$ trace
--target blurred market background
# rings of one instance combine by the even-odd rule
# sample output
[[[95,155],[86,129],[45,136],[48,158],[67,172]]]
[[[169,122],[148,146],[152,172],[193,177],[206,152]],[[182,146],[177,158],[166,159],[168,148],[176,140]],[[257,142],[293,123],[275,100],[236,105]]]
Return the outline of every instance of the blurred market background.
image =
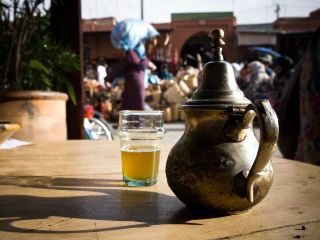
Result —
[[[119,79],[110,87],[106,87],[100,78],[105,76],[119,60],[123,56],[123,52],[115,48],[111,43],[110,36],[113,28],[118,22],[128,18],[142,19],[152,24],[158,31],[160,35],[151,41],[147,41],[145,45],[148,59],[156,65],[157,69],[149,73],[149,83],[146,87],[146,104],[153,109],[160,109],[165,111],[166,122],[183,121],[183,117],[178,111],[178,106],[189,98],[198,85],[198,75],[205,63],[211,60],[210,33],[213,28],[222,28],[225,33],[224,59],[233,64],[237,73],[249,62],[269,57],[269,66],[273,65],[277,56],[272,53],[288,57],[292,69],[300,59],[305,50],[311,35],[319,25],[320,19],[320,1],[295,1],[291,0],[273,1],[239,1],[235,0],[225,1],[216,1],[210,0],[198,2],[193,0],[183,1],[170,1],[138,0],[133,1],[123,0],[96,1],[82,0],[81,5],[82,18],[81,27],[83,34],[83,46],[84,79],[87,98],[85,102],[90,104],[103,115],[108,122],[117,122],[122,90],[124,86],[123,79]],[[100,77],[98,67],[102,72]],[[271,101],[277,102],[277,98]]]
[[[201,78],[199,74],[206,63],[212,59],[212,54],[210,32],[216,28],[222,28],[225,34],[223,52],[224,59],[232,64],[237,82],[248,98],[253,101],[258,98],[268,98],[274,108],[278,107],[285,84],[306,50],[312,35],[319,26],[320,20],[320,0],[300,0],[184,0],[70,0],[66,1],[54,0],[0,0],[1,17],[1,65],[1,89],[4,93],[8,90],[53,90],[68,93],[69,98],[66,108],[66,116],[63,107],[57,107],[62,111],[61,124],[52,120],[57,114],[52,114],[52,118],[44,111],[48,120],[41,128],[43,138],[55,137],[58,131],[52,134],[52,127],[48,122],[55,123],[55,129],[63,125],[66,117],[66,125],[61,131],[63,138],[74,139],[82,139],[88,137],[85,130],[93,128],[92,119],[98,119],[97,126],[111,126],[116,127],[124,88],[124,78],[120,76],[109,83],[104,82],[125,54],[123,50],[119,50],[111,40],[112,33],[117,25],[127,19],[143,21],[153,27],[157,33],[143,42],[144,53],[154,66],[147,70],[144,92],[146,109],[163,110],[165,114],[165,122],[173,125],[167,128],[184,130],[184,116],[178,109],[179,105],[189,99],[193,92],[197,87]],[[21,77],[23,81],[17,81],[15,87],[13,80],[8,80],[9,72],[17,80]],[[24,120],[34,121],[29,108]],[[99,133],[92,139],[99,138],[101,127],[92,132]],[[6,104],[2,114],[8,114]],[[12,107],[11,112],[16,115],[16,108]],[[39,134],[35,132],[34,137],[39,138]],[[48,132],[43,132],[46,124]],[[58,82],[59,72],[62,77]]]

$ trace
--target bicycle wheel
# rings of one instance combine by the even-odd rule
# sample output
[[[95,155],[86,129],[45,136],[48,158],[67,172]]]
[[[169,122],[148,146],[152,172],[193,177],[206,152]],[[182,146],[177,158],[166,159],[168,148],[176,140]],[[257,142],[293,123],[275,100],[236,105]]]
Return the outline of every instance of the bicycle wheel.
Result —
[[[114,136],[112,130],[108,129],[111,127],[99,119],[95,118],[85,118],[84,121],[84,126],[86,134],[88,138],[88,139],[97,140],[113,140]]]

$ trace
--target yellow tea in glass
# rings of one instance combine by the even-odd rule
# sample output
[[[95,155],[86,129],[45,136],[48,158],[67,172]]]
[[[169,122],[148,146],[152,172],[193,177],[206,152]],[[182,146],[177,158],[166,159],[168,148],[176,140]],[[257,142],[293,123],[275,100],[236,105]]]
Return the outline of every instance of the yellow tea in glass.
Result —
[[[144,182],[143,184],[144,186],[146,181],[150,185],[155,183],[157,178],[159,166],[160,153],[160,149],[156,148],[147,145],[143,146],[137,146],[133,146],[126,148],[122,149],[121,152],[122,166],[123,178],[128,181],[132,180],[136,181],[140,181]]]
[[[148,186],[153,185],[157,182],[157,178],[159,169],[160,149],[160,140],[163,138],[165,131],[163,127],[163,111],[127,111],[120,111],[118,132],[120,139],[123,180],[126,185],[135,187],[140,186]]]

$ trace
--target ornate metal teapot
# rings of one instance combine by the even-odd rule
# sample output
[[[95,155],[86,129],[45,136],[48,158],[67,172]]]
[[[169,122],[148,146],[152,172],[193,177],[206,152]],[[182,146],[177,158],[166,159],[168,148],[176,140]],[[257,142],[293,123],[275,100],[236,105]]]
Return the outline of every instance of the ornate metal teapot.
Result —
[[[273,179],[273,171],[270,158],[275,148],[278,136],[278,122],[276,114],[267,100],[259,100],[254,103],[250,102],[239,88],[236,82],[231,64],[224,61],[222,55],[223,36],[224,32],[220,29],[212,30],[213,61],[207,63],[204,67],[200,84],[198,88],[187,102],[179,107],[186,115],[186,128],[184,134],[172,149],[168,157],[166,167],[166,173],[168,184],[177,197],[187,205],[204,207],[223,214],[232,214],[250,209],[264,198],[270,189]],[[254,135],[252,125],[253,119],[257,115],[260,128],[260,144]]]

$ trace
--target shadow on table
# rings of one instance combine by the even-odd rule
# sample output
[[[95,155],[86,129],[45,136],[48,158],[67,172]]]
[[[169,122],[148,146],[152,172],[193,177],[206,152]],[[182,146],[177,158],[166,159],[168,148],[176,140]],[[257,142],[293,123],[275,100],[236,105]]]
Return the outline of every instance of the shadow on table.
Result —
[[[52,233],[56,234],[71,233],[83,233],[118,230],[132,228],[141,228],[159,224],[190,224],[199,225],[196,223],[188,223],[192,220],[220,217],[208,213],[204,210],[198,210],[186,208],[176,197],[150,191],[133,188],[112,189],[112,187],[121,186],[123,182],[118,180],[98,179],[64,178],[38,177],[0,177],[0,185],[12,185],[22,187],[21,191],[23,194],[23,186],[28,188],[28,195],[0,195],[0,202],[1,209],[0,214],[0,230],[11,232]],[[72,219],[93,220],[127,221],[131,222],[126,225],[119,225],[112,227],[103,227],[103,222],[94,223],[92,228],[88,228],[88,223],[79,230],[65,230],[62,226]],[[39,219],[39,223],[27,228],[21,227],[21,221]],[[30,188],[44,189],[44,192],[36,191],[37,195],[41,194],[43,196],[35,196],[30,192]],[[59,219],[55,221],[51,217],[61,217],[66,219]],[[64,191],[62,198],[57,196],[62,193],[57,190]],[[92,192],[100,193],[98,195]],[[91,192],[90,194],[84,192]]]

